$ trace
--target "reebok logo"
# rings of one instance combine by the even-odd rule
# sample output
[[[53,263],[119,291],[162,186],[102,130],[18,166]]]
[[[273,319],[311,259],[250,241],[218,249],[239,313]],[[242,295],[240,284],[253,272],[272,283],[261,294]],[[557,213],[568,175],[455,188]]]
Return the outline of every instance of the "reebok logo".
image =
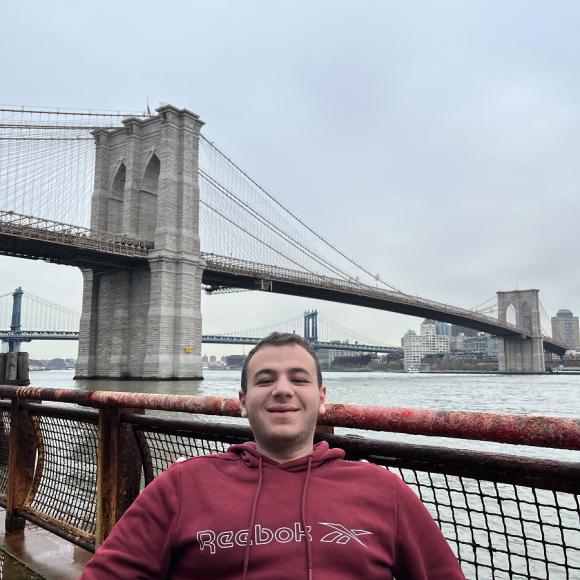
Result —
[[[306,532],[300,522],[294,522],[292,526],[285,526],[273,529],[258,524],[254,525],[254,535],[251,545],[263,545],[275,542],[283,544],[291,542],[302,542],[308,534],[308,541],[312,542],[311,526],[306,526]],[[208,550],[211,555],[215,554],[218,549],[226,549],[246,546],[249,540],[249,528],[237,530],[227,530],[219,532],[211,530],[202,530],[197,532],[197,540],[201,551]],[[359,529],[350,529],[338,523],[318,522],[319,525],[326,526],[333,530],[318,540],[325,543],[333,543],[343,545],[348,543],[352,540],[366,548],[367,547],[358,537],[365,535],[373,535],[373,532]]]
[[[224,549],[231,548],[235,546],[246,546],[249,538],[249,529],[242,529],[237,531],[232,530],[228,530],[217,533],[212,530],[205,530],[197,532],[197,540],[200,546],[200,550],[209,549],[211,554],[215,554],[218,548]],[[256,523],[254,529],[254,539],[250,545],[259,545],[268,544],[273,541],[280,543],[299,542],[305,537],[305,533],[300,522],[295,522],[293,527],[281,527],[273,530]],[[310,534],[311,526],[307,526],[306,532],[308,535],[308,540],[312,543],[312,537]]]
[[[342,544],[347,544],[350,540],[354,540],[366,548],[367,546],[357,537],[364,535],[373,535],[373,533],[365,530],[353,529],[349,529],[340,524],[325,522],[319,522],[319,524],[327,526],[333,529],[335,531],[328,533],[319,541],[324,542]]]

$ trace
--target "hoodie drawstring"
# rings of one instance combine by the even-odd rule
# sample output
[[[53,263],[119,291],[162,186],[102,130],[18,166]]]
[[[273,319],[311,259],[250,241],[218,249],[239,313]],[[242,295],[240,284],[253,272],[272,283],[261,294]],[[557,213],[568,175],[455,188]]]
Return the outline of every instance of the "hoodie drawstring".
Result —
[[[300,521],[304,535],[307,565],[306,570],[308,580],[313,580],[312,540],[308,532],[307,519],[306,520],[308,491],[313,467],[330,460],[340,459],[344,458],[344,451],[337,449],[329,449],[327,443],[323,442],[316,445],[312,454],[301,458],[301,462],[291,466],[292,471],[302,471],[306,463],[306,473],[303,483],[300,501]],[[257,509],[262,491],[264,474],[264,457],[257,451],[254,443],[247,443],[233,446],[227,451],[241,454],[247,466],[253,469],[258,468],[258,482],[252,506],[243,566],[243,580],[248,580],[249,564],[252,544],[255,539],[255,533]],[[276,463],[266,458],[266,462],[273,464]]]
[[[263,459],[260,455],[258,468],[259,474],[258,483],[255,495],[254,497],[250,521],[248,537],[245,550],[243,573],[243,580],[247,580],[250,552],[251,547],[254,537],[254,527],[257,508],[258,500],[261,491],[263,476]]]
[[[305,535],[307,558],[307,580],[312,580],[312,562],[311,543],[309,537],[305,514],[306,514],[306,505],[307,491],[311,472],[312,458],[312,454],[308,460],[307,471],[303,487],[301,501],[301,523]]]

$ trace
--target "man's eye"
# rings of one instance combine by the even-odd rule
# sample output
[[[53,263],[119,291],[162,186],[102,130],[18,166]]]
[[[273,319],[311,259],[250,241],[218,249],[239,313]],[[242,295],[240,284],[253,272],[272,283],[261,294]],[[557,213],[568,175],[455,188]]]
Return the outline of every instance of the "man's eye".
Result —
[[[272,383],[273,381],[273,379],[269,378],[264,378],[266,379],[261,379],[255,383],[258,385],[267,385]]]
[[[296,377],[296,378],[293,379],[293,382],[298,383],[309,383],[309,381],[308,379]]]

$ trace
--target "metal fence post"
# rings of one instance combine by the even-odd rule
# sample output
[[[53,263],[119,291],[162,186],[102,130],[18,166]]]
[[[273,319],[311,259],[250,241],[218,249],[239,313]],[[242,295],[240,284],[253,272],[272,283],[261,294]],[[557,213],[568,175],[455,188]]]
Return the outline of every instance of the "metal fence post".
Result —
[[[95,542],[97,547],[103,542],[117,521],[139,493],[141,464],[140,457],[130,426],[121,422],[121,408],[108,408],[99,410],[99,431],[97,481],[97,508]]]
[[[36,440],[29,412],[21,408],[21,400],[15,398],[11,404],[11,423],[9,445],[8,483],[7,496],[7,504],[5,526],[7,533],[23,532],[26,520],[17,515],[17,510],[24,505],[33,481],[36,455]]]
[[[119,475],[120,479],[117,512],[117,519],[119,519],[140,493],[142,473],[142,462],[141,455],[137,441],[134,435],[132,425],[127,423],[123,422],[123,415],[144,414],[144,411],[139,409],[121,409],[120,444],[120,463]]]

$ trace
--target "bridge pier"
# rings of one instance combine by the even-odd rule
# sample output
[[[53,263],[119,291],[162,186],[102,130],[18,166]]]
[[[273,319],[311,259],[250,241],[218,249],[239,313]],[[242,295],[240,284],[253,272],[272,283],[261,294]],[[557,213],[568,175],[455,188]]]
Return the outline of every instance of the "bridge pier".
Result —
[[[532,337],[498,337],[498,372],[508,374],[536,374],[545,372],[545,366],[543,340],[540,321],[539,290],[519,290],[504,292],[497,292],[498,302],[498,317],[500,321],[508,322],[527,329]]]
[[[196,379],[202,377],[201,352],[201,279],[204,265],[199,251],[199,188],[197,175],[200,128],[203,124],[196,114],[167,105],[157,109],[158,116],[148,119],[129,118],[123,121],[124,127],[116,129],[99,129],[93,132],[96,142],[95,184],[92,202],[91,228],[154,242],[147,267],[130,267],[114,271],[83,270],[84,286],[76,378],[155,379]]]

